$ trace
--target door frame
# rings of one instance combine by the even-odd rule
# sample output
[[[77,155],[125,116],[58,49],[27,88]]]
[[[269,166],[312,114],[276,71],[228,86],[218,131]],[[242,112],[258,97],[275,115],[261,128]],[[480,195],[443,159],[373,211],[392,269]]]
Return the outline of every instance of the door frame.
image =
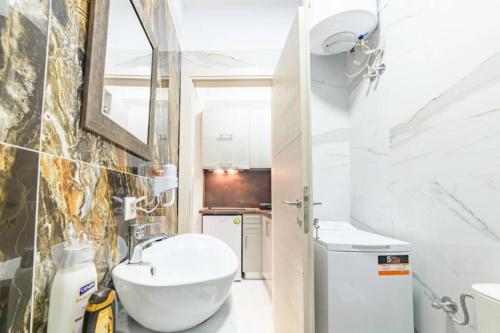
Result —
[[[195,89],[199,87],[251,87],[268,86],[273,87],[273,75],[266,74],[262,75],[235,75],[233,71],[229,71],[226,75],[222,73],[212,73],[191,71],[183,69],[181,73],[180,127],[179,156],[179,198],[178,229],[179,233],[201,232],[201,216],[194,208],[194,191],[203,191],[203,185],[198,182],[203,180],[203,170],[195,165],[195,143],[196,127],[194,116]],[[314,309],[314,260],[309,260],[303,267],[309,271],[307,285],[304,291],[304,300],[308,311],[304,315],[304,333],[313,333],[315,324]],[[305,229],[310,238],[310,243],[303,249],[307,258],[314,258],[313,239],[313,231]],[[312,204],[312,183],[309,184],[310,196],[308,211],[308,219],[312,220],[313,209]],[[308,87],[310,92],[310,61],[301,62],[301,66],[306,66],[308,75]],[[304,0],[302,10],[309,8],[309,0]],[[310,98],[300,101],[310,107]],[[310,228],[312,224],[305,220],[306,228]],[[309,164],[309,169],[313,160],[303,161]],[[311,119],[302,119],[307,123]],[[197,145],[201,147],[201,141]]]
[[[226,75],[222,74],[216,75],[201,74],[184,70],[181,75],[180,135],[179,142],[179,180],[178,203],[178,234],[185,233],[201,232],[201,215],[195,211],[195,205],[199,205],[199,200],[194,193],[203,190],[203,184],[199,184],[203,179],[203,170],[196,160],[196,154],[200,152],[196,148],[201,147],[201,142],[196,142],[196,131],[200,124],[196,124],[194,117],[196,105],[195,94],[196,88],[239,87],[272,87],[273,76],[269,75]]]

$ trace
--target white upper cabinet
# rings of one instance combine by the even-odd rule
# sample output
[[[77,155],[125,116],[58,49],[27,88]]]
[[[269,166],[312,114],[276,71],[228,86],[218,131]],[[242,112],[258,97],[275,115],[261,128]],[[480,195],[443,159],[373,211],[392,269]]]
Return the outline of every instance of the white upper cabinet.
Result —
[[[250,168],[271,168],[271,116],[270,109],[258,109],[260,110],[251,111],[250,116]]]
[[[262,109],[245,110],[237,109],[233,109],[225,110],[217,109],[215,110],[204,110],[202,118],[202,165],[204,169],[218,169],[216,168],[228,169],[271,168],[271,131],[270,110]]]
[[[250,125],[249,112],[246,110],[203,110],[202,123],[203,138],[202,147],[202,165],[204,169],[215,169],[220,168],[227,169],[231,168],[238,169],[246,169],[250,168],[249,157],[249,139]]]
[[[213,138],[228,139],[230,136],[244,138],[249,138],[250,120],[250,112],[247,110],[203,110],[203,138]]]

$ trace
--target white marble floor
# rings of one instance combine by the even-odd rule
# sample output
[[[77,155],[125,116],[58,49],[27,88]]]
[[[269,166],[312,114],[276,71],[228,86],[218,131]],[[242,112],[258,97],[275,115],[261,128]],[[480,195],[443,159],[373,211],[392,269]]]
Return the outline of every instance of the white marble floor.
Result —
[[[208,320],[202,324],[192,329],[182,332],[183,333],[273,333],[272,308],[271,298],[264,286],[264,282],[256,280],[245,280],[241,282],[235,282],[233,286],[232,294],[218,312]],[[155,333],[145,328],[140,325],[127,315],[124,309],[121,309],[117,321],[117,333]]]
[[[233,286],[232,297],[236,320],[237,333],[273,333],[272,305],[270,296],[265,288],[263,281],[257,280],[244,280],[241,282],[235,282]]]

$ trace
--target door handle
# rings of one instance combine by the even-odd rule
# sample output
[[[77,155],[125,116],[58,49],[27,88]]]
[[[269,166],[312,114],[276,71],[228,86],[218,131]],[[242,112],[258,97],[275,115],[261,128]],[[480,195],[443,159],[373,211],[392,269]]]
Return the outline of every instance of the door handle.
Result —
[[[219,163],[220,168],[231,168],[233,165],[233,163]]]
[[[313,202],[314,207],[315,206],[324,204],[321,202]]]
[[[282,201],[282,203],[288,206],[296,206],[294,207],[301,208],[302,206],[302,201],[300,200],[296,200],[292,201]]]

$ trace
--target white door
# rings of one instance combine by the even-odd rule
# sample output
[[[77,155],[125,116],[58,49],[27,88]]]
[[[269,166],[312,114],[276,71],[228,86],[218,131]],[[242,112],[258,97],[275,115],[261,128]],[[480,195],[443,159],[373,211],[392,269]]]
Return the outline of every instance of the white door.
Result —
[[[272,96],[272,188],[273,218],[272,222],[273,244],[273,277],[272,284],[275,333],[314,333],[314,284],[311,205],[311,147],[309,101],[310,87],[309,62],[309,49],[306,8],[300,7],[281,55],[273,81]]]

